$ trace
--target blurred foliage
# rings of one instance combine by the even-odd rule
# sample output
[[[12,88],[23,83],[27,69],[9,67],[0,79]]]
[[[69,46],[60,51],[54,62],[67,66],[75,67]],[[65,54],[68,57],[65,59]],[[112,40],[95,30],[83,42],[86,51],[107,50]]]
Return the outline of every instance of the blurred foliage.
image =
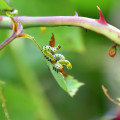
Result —
[[[11,12],[12,8],[11,7],[6,0],[0,0],[0,10],[10,10]]]
[[[118,97],[120,94],[119,90],[120,86],[120,74],[119,76],[120,71],[119,68],[120,64],[119,59],[120,59],[119,50],[115,58],[113,59],[108,56],[108,52],[109,48],[114,44],[103,36],[97,34],[90,31],[85,32],[85,30],[80,28],[72,27],[48,27],[43,35],[40,28],[31,28],[23,30],[36,38],[35,39],[39,42],[40,46],[47,45],[50,39],[52,33],[54,33],[56,40],[56,45],[60,44],[62,47],[60,53],[64,55],[72,63],[73,69],[70,71],[65,70],[77,79],[85,83],[85,86],[81,88],[73,99],[68,96],[57,84],[50,72],[42,55],[37,47],[33,43],[33,42],[27,39],[16,39],[11,43],[7,47],[0,51],[0,80],[4,81],[7,83],[2,90],[4,96],[6,100],[6,104],[11,120],[65,120],[90,120],[94,120],[98,119],[109,111],[113,108],[116,108],[116,106],[108,100],[101,89],[101,85],[104,84],[106,85],[112,97]],[[101,1],[95,0],[89,1],[91,0],[51,0],[44,1],[46,0],[31,0],[27,1],[23,0],[17,1],[13,0],[11,1],[13,8],[20,10],[19,11],[19,15],[30,16],[68,16],[73,15],[76,10],[80,16],[85,16],[93,18],[98,18],[98,12],[96,6],[99,6],[103,12],[107,21],[111,24],[116,24],[116,20],[118,26],[120,26],[119,19],[115,19],[119,15],[118,9],[115,8],[119,4],[119,0],[107,0]],[[9,30],[4,30],[0,29],[0,42],[4,41],[10,34]],[[1,100],[0,102],[0,120],[5,120],[4,110],[1,105]],[[117,13],[113,16],[113,13]]]
[[[9,0],[5,1],[7,0],[0,0],[0,15],[3,14],[5,14],[5,11],[9,11],[13,10],[11,6],[7,3],[9,3]]]

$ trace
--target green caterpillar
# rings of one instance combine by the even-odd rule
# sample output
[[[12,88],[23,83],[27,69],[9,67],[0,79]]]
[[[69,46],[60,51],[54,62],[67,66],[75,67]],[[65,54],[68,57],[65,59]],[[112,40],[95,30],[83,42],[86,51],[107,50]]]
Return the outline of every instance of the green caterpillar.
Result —
[[[68,68],[66,69],[70,69],[68,70],[72,69],[72,67],[71,63],[67,60],[65,60],[65,57],[61,54],[53,54],[55,55],[51,54],[54,53],[60,49],[62,47],[59,45],[56,47],[52,47],[47,45],[42,47],[42,52],[45,58],[49,60],[47,61],[51,61],[49,62],[53,63],[53,69],[57,72],[63,72],[64,71],[64,67],[62,66],[66,66]]]
[[[57,54],[53,55],[54,57],[57,61],[61,60],[65,60],[65,57],[61,54]]]
[[[65,57],[63,55],[59,54],[55,54],[54,57],[57,61],[53,66],[53,69],[58,72],[59,70],[59,72],[63,72],[64,70],[64,69],[63,65],[67,67],[67,69],[70,69],[68,70],[72,69],[72,67],[71,63],[67,60],[65,60]]]
[[[59,45],[57,47],[53,47],[46,45],[47,46],[43,46],[41,51],[42,51],[43,54],[46,59],[49,59],[47,60],[53,63],[56,63],[56,61],[55,57],[51,54],[57,51],[62,47]]]

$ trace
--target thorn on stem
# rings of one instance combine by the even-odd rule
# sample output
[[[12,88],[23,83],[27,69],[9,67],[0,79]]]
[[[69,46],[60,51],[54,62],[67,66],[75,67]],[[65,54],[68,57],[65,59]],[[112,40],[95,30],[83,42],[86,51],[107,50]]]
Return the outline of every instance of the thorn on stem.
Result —
[[[73,16],[78,17],[78,14],[75,10],[75,15]]]
[[[100,8],[97,6],[97,8],[99,12],[100,17],[99,18],[97,21],[102,24],[107,25],[107,22],[106,21]]]

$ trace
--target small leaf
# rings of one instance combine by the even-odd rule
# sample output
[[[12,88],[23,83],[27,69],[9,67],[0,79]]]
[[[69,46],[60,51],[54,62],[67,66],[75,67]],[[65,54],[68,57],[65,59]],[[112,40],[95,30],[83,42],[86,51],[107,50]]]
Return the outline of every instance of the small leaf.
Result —
[[[109,49],[109,56],[111,57],[115,57],[116,53],[116,48],[117,44],[113,46]]]
[[[78,82],[75,78],[74,80],[74,77],[69,75],[68,77],[64,77],[65,82],[66,80],[66,85],[68,90],[68,94],[72,97],[75,95],[78,90],[80,86],[84,85],[84,83],[82,83]]]
[[[0,0],[0,10],[7,11],[12,11],[14,9],[4,0]]]
[[[44,34],[45,30],[46,32],[46,27],[40,27],[41,29],[41,34]]]
[[[56,80],[61,88],[64,90],[72,97],[74,96],[80,87],[84,85],[84,83],[78,82],[75,78],[74,80],[73,76],[68,75],[67,77],[64,77],[62,73],[58,72],[57,74],[57,72],[53,70],[53,65],[49,62],[47,62],[51,72],[52,72],[53,75]]]
[[[55,46],[55,40],[53,32],[51,38],[51,39],[49,43],[50,46],[53,47]]]

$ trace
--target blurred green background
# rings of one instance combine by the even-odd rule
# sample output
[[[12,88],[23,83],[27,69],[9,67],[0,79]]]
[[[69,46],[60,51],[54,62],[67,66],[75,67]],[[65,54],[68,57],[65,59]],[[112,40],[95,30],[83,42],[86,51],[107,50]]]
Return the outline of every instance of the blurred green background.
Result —
[[[114,98],[120,96],[120,91],[119,93],[120,85],[120,68],[119,70],[120,63],[119,58],[120,60],[119,48],[115,58],[109,58],[108,51],[111,46],[114,45],[109,39],[103,36],[88,30],[87,33],[83,28],[73,27],[51,27],[47,28],[44,34],[41,34],[41,30],[39,26],[39,28],[33,28],[25,29],[24,32],[28,33],[33,36],[41,46],[47,45],[53,32],[56,40],[56,45],[59,44],[63,47],[61,49],[59,52],[64,55],[65,55],[68,60],[71,61],[73,68],[71,71],[66,71],[80,81],[85,83],[85,86],[81,87],[74,98],[70,98],[70,96],[60,88],[55,80],[51,74],[43,57],[39,50],[32,41],[28,39],[18,38],[16,39],[6,47],[0,51],[0,80],[5,81],[6,83],[2,90],[4,96],[6,100],[6,104],[11,120],[98,120],[102,117],[109,111],[118,107],[112,103],[107,99],[102,90],[101,85],[104,84],[108,88],[110,95]],[[120,8],[120,0],[103,0],[105,1],[97,0],[32,0],[27,1],[23,0],[11,0],[11,4],[14,8],[19,10],[19,15],[22,16],[73,16],[77,10],[79,16],[83,16],[98,19],[99,15],[96,6],[98,5],[101,9],[105,17],[107,22],[120,28],[120,18],[119,14]],[[3,29],[4,30],[0,29],[0,43],[6,39],[10,35],[12,31]],[[3,109],[0,100],[0,120],[5,120],[4,110]]]

